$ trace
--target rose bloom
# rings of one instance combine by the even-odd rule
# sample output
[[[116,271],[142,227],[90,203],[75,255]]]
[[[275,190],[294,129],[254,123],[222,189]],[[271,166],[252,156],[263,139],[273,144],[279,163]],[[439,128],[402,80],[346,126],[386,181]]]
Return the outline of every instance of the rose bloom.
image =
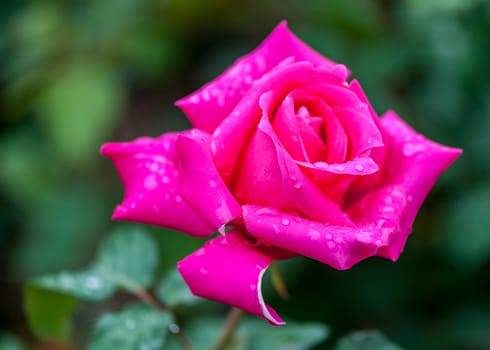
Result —
[[[417,133],[391,110],[378,118],[357,80],[348,80],[349,69],[320,55],[292,34],[283,21],[256,50],[238,60],[220,76],[197,91],[176,103],[192,122],[194,129],[182,132],[166,133],[157,138],[143,137],[130,142],[104,144],[100,152],[113,160],[125,187],[124,201],[115,209],[113,219],[140,222],[175,229],[196,237],[208,237],[218,230],[221,234],[205,243],[203,247],[178,263],[178,269],[194,294],[235,306],[265,319],[274,325],[284,324],[276,312],[264,302],[261,292],[262,275],[272,261],[302,255],[324,263],[336,269],[347,269],[367,257],[378,256],[396,260],[402,251],[417,212],[439,175],[461,154],[461,150],[440,145]]]

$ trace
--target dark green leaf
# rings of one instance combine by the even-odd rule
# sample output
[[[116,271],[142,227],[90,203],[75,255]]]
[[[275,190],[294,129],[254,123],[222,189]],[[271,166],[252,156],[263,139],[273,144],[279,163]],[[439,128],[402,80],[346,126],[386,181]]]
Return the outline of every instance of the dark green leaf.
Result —
[[[151,285],[154,279],[156,270],[158,263],[158,253],[156,245],[153,239],[144,231],[136,226],[127,226],[129,227],[116,229],[103,241],[99,249],[94,269],[104,277],[112,281],[118,286],[129,291],[134,292],[141,288],[145,288]]]
[[[157,295],[159,299],[167,305],[172,308],[181,305],[192,305],[202,300],[202,299],[197,297],[192,294],[187,285],[181,276],[177,269],[174,268],[166,274],[166,275],[161,281],[158,287],[157,291]]]
[[[111,75],[107,68],[95,63],[85,62],[69,66],[68,70],[61,75],[45,90],[40,102],[40,108],[42,112],[42,119],[57,152],[63,159],[73,164],[86,161],[97,156],[99,147],[108,135],[114,124],[122,98],[121,88],[116,80]]]
[[[70,317],[77,305],[77,300],[70,296],[41,288],[30,283],[25,289],[24,307],[26,314],[31,329],[35,335],[41,338],[45,338],[61,340],[65,341],[69,338],[71,329],[70,322]]]
[[[365,331],[360,331],[354,332],[340,339],[337,344],[334,350],[402,350],[402,348],[397,345],[393,343],[378,331],[374,330],[369,330]]]
[[[250,343],[249,350],[273,349],[282,350],[304,350],[309,349],[313,346],[326,339],[330,332],[327,326],[319,323],[302,323],[288,322],[285,326],[279,327],[272,327],[259,320],[251,320],[243,324]]]
[[[429,13],[448,12],[446,13],[463,11],[471,8],[482,2],[482,0],[410,0],[409,3],[412,8],[420,12],[425,13]]]
[[[213,349],[222,331],[225,320],[224,318],[216,317],[200,317],[198,318],[194,318],[184,329],[185,334],[186,336],[194,347],[194,350],[206,350]],[[248,350],[248,338],[243,329],[239,328],[234,338],[229,346],[229,350]],[[173,336],[163,350],[180,350],[183,348]]]
[[[1,334],[0,335],[0,349],[3,350],[24,350],[25,348],[21,341],[14,335],[9,333],[3,333]]]
[[[78,299],[90,301],[98,301],[108,298],[114,291],[115,287],[112,282],[94,271],[88,270],[89,271],[75,272],[63,271],[57,274],[43,276],[34,280],[33,283],[37,286],[53,291],[57,291],[74,297]]]
[[[133,350],[137,349],[154,350],[161,349],[165,342],[168,332],[168,327],[173,321],[172,317],[169,313],[162,312],[148,306],[139,304],[135,304],[128,307],[118,313],[111,313],[103,315],[97,323],[90,344],[89,349],[94,350],[108,350],[112,349],[125,350]]]

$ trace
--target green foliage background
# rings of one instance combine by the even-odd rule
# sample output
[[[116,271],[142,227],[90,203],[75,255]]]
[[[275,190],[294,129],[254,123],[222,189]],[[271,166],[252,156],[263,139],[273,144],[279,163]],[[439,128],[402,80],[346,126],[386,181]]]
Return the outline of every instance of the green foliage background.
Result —
[[[292,298],[286,303],[272,293],[268,299],[284,315],[298,321],[318,321],[329,325],[334,337],[356,329],[377,328],[405,349],[490,350],[490,154],[490,1],[480,0],[310,0],[306,1],[280,0],[195,0],[19,1],[0,2],[0,315],[1,344],[19,345],[12,334],[29,346],[40,346],[39,340],[30,333],[22,309],[22,286],[27,279],[40,274],[84,267],[96,253],[96,246],[112,225],[109,219],[113,206],[121,200],[122,188],[111,163],[97,154],[101,143],[111,140],[128,140],[144,135],[156,136],[166,131],[184,129],[190,126],[173,102],[215,77],[237,58],[255,48],[281,19],[287,19],[292,30],[305,41],[328,57],[347,65],[362,84],[379,114],[393,108],[416,129],[436,141],[465,149],[462,157],[444,174],[423,206],[402,258],[396,263],[374,258],[342,273],[301,257],[281,266]],[[201,245],[201,241],[153,227],[150,231],[159,244],[160,272],[168,270],[175,262]],[[93,325],[93,309],[80,316],[76,336],[83,339]],[[97,307],[111,309],[105,303]]]

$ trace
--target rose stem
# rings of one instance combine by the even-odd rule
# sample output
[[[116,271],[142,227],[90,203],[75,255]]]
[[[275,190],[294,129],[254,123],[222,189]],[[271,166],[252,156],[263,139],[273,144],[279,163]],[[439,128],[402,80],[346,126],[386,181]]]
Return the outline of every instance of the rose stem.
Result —
[[[221,334],[213,350],[226,350],[230,344],[232,340],[236,330],[244,314],[242,310],[232,307],[229,312],[226,320]]]
[[[175,316],[172,310],[162,303],[157,301],[153,296],[144,289],[140,288],[136,290],[135,289],[134,293],[141,301],[159,310],[172,314],[172,315],[175,320]],[[179,326],[177,331],[172,333],[177,339],[182,346],[183,350],[192,350],[194,349],[192,345],[188,339],[184,334],[181,328]]]

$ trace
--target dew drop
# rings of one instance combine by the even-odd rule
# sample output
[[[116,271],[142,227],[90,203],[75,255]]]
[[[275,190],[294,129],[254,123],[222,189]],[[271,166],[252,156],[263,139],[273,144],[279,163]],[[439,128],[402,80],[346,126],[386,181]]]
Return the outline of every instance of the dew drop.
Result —
[[[179,195],[178,194],[175,198],[175,199],[177,203],[181,203],[183,200],[181,196]]]
[[[209,91],[205,90],[204,90],[202,94],[202,96],[205,102],[206,101],[210,101],[211,97],[209,93]]]
[[[416,144],[409,143],[405,144],[402,151],[405,156],[409,157],[422,152],[425,151],[426,148],[424,144]]]
[[[209,181],[209,186],[214,188],[215,187],[217,186],[216,182],[212,180]]]
[[[360,164],[356,164],[355,167],[356,170],[360,172],[364,170],[364,167]]]
[[[286,218],[282,219],[282,223],[285,227],[286,226],[290,224],[290,220]]]
[[[200,100],[199,97],[200,96],[194,95],[190,97],[189,100],[190,103],[195,104],[199,103]]]
[[[147,190],[151,190],[155,189],[158,185],[157,181],[156,180],[155,175],[150,175],[146,177],[144,183],[144,188]]]
[[[165,185],[166,184],[170,183],[170,178],[168,176],[164,176],[162,177],[162,181]]]
[[[320,237],[320,233],[318,231],[314,230],[310,230],[309,233],[309,237],[313,240],[318,240]]]
[[[176,334],[180,332],[180,327],[175,323],[171,323],[173,324],[170,324],[168,328],[169,328],[169,330],[172,334]]]
[[[389,213],[394,212],[394,208],[390,207],[386,206],[388,207],[384,207],[383,210],[384,213]]]
[[[257,216],[258,215],[264,215],[273,216],[277,216],[277,211],[271,208],[261,208],[256,211]]]
[[[313,165],[318,168],[323,169],[328,169],[329,166],[328,163],[324,162],[315,162]]]
[[[344,171],[344,166],[340,165],[336,165],[334,168],[336,169],[334,170],[340,171]]]

